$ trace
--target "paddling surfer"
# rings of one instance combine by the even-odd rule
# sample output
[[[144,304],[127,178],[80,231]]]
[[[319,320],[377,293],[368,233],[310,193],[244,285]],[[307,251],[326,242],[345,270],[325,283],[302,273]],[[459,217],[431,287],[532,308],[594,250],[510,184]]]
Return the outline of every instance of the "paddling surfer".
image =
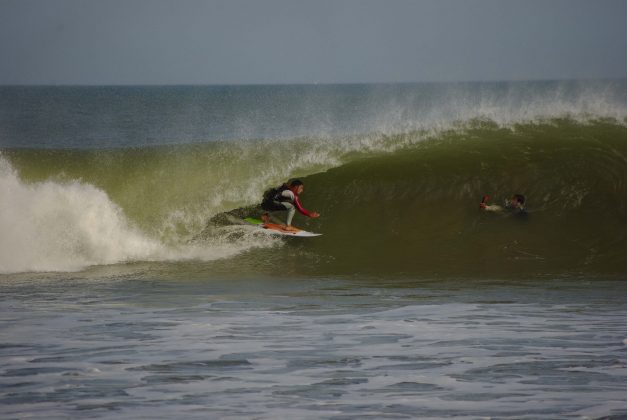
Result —
[[[277,211],[287,211],[285,230],[290,231],[298,230],[290,225],[296,210],[308,217],[315,218],[319,217],[319,213],[315,212],[311,212],[305,209],[300,202],[299,196],[303,193],[304,187],[302,181],[296,179],[284,184],[277,188],[271,188],[264,193],[263,200],[260,207],[266,212],[261,216],[263,223],[270,223],[269,213]]]
[[[503,206],[498,205],[494,204],[490,205],[487,203],[490,197],[488,196],[484,196],[482,201],[480,204],[480,209],[487,211],[496,212],[508,211],[514,213],[523,215],[526,214],[526,210],[524,206],[525,202],[525,196],[521,194],[514,194],[509,198],[505,200],[505,205]]]

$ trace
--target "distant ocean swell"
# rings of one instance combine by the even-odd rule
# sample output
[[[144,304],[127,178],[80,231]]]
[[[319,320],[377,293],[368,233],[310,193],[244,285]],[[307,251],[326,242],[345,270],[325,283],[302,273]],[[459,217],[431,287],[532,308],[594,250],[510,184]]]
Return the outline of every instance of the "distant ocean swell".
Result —
[[[296,274],[437,275],[505,275],[549,273],[582,273],[625,274],[627,267],[627,129],[625,120],[602,116],[581,118],[568,117],[504,123],[484,118],[459,122],[450,128],[330,137],[231,141],[97,150],[4,148],[0,155],[0,195],[4,198],[0,210],[0,272],[49,271],[72,271],[95,265],[143,261],[208,261],[239,256],[244,260],[259,252],[281,261],[300,251],[310,263],[294,269]],[[258,202],[264,189],[297,175],[307,184],[303,202],[323,215],[317,220],[296,219],[297,224],[325,235],[304,244],[274,238],[244,226],[225,226],[206,231],[207,220],[219,213]],[[486,214],[478,211],[478,201],[487,193],[498,202],[514,192],[527,196],[529,216],[525,220],[509,215]]]

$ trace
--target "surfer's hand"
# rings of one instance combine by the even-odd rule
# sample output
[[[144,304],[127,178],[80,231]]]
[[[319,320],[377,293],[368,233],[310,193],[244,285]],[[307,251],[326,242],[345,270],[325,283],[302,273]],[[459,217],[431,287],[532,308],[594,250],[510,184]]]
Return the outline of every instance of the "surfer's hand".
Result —
[[[312,212],[310,216],[313,218],[317,218],[321,215],[317,212]]]
[[[485,202],[481,202],[480,205],[480,209],[486,209],[486,204]]]

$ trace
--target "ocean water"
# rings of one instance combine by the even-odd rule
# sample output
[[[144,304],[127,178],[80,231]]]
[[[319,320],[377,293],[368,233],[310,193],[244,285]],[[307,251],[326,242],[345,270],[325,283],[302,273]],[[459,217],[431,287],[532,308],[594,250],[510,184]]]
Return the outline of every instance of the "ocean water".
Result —
[[[291,86],[62,87],[0,87],[0,415],[5,418],[617,418],[627,416],[627,87],[624,81]],[[281,238],[222,217],[236,208],[239,214],[259,202],[264,190],[295,176],[305,181],[304,206],[321,213],[319,220],[296,216],[295,224],[324,235],[313,239]],[[477,205],[485,194],[498,204],[514,192],[526,195],[526,215],[481,213]]]

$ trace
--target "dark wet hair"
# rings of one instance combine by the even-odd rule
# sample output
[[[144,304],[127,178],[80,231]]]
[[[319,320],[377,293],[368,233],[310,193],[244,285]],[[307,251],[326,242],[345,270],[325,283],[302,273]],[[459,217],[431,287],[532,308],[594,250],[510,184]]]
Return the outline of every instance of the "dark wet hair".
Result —
[[[298,179],[294,179],[289,181],[288,185],[291,187],[303,185],[303,182]]]
[[[521,205],[525,203],[525,196],[521,194],[514,194],[513,197],[517,202],[521,204]]]

